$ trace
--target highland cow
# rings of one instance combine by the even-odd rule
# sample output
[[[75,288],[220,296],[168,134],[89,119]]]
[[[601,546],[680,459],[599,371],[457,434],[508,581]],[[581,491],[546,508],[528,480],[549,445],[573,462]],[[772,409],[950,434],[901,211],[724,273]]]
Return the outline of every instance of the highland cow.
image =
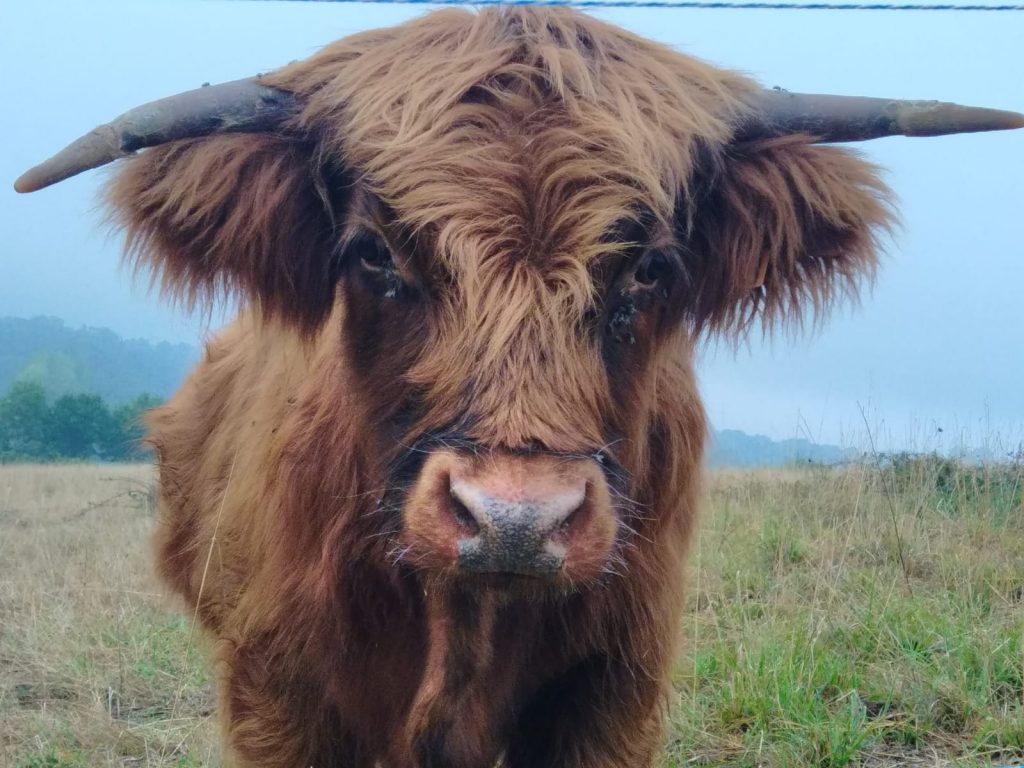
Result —
[[[886,190],[872,165],[826,141],[1020,126],[1020,115],[929,103],[803,96],[773,91],[568,9],[518,8],[436,12],[402,26],[355,35],[270,75],[173,97],[125,115],[20,179],[27,192],[145,146],[113,179],[108,197],[135,260],[154,271],[168,294],[192,305],[225,291],[244,303],[181,390],[149,417],[149,440],[157,454],[162,514],[157,539],[159,574],[189,603],[215,641],[220,714],[230,757],[236,765],[417,768],[644,768],[659,753],[683,599],[684,559],[697,512],[706,424],[692,366],[700,339],[822,312],[875,271],[878,238],[891,222]]]

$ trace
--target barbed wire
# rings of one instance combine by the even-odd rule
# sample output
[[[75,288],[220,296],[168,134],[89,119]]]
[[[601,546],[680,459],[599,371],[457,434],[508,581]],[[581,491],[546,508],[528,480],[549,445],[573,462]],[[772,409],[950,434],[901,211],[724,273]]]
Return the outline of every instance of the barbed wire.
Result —
[[[486,6],[497,5],[534,5],[567,6],[590,9],[611,8],[658,8],[756,10],[807,10],[878,11],[942,11],[975,12],[1001,12],[1024,11],[1024,4],[1004,4],[998,5],[974,4],[861,3],[851,3],[847,2],[831,3],[768,2],[764,1],[732,2],[724,0],[489,0],[285,0],[292,2],[370,3],[375,4]]]

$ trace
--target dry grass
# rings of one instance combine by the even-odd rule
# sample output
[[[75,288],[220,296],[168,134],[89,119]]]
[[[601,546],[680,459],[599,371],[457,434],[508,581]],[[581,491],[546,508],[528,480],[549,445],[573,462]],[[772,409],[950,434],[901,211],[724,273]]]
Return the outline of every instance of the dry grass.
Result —
[[[137,465],[11,466],[0,466],[0,767],[59,768],[74,766],[194,766],[214,764],[215,742],[211,714],[213,698],[201,652],[186,652],[187,622],[176,613],[150,575],[148,539],[154,516],[153,469]]]
[[[691,608],[685,619],[686,647],[677,672],[678,694],[664,765],[800,767],[986,765],[1024,762],[1024,525],[1020,466],[976,472],[934,460],[893,465],[882,477],[868,469],[720,472],[710,479],[708,510],[692,557]],[[147,538],[153,520],[152,471],[146,466],[0,466],[0,768],[68,768],[72,766],[216,766],[211,684],[201,651],[188,649],[189,626],[151,580]],[[906,566],[901,565],[893,523],[894,512]]]

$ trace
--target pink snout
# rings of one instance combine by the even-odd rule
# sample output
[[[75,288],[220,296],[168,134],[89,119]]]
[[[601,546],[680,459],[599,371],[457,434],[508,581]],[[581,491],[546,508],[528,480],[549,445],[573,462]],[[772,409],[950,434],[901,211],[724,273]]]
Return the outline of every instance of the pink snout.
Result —
[[[405,508],[405,529],[419,560],[464,573],[514,574],[546,578],[585,578],[605,567],[615,541],[618,524],[602,469],[593,460],[499,454],[484,457],[466,456],[445,451],[434,454],[426,461]]]

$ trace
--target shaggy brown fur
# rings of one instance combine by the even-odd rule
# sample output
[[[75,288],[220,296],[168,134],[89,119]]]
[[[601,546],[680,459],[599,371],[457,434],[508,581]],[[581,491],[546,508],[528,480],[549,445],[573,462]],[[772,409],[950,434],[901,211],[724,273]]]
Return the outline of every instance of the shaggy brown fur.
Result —
[[[818,310],[875,268],[875,233],[889,223],[883,187],[872,168],[848,152],[795,137],[739,146],[731,141],[754,84],[572,11],[537,7],[437,12],[405,25],[346,38],[266,79],[299,95],[305,110],[277,135],[220,135],[162,146],[127,162],[110,196],[136,257],[158,273],[167,292],[191,302],[226,289],[249,301],[176,396],[152,415],[150,439],[158,451],[163,515],[158,541],[160,574],[198,610],[218,645],[220,711],[236,765],[416,768],[595,768],[644,768],[657,755],[682,601],[683,560],[694,519],[706,425],[692,369],[693,350],[702,333],[740,333],[758,316],[770,323]],[[522,577],[467,578],[411,555],[402,515],[424,457],[442,450],[493,458],[541,454],[603,464],[620,522],[614,562],[601,572],[542,583]]]

